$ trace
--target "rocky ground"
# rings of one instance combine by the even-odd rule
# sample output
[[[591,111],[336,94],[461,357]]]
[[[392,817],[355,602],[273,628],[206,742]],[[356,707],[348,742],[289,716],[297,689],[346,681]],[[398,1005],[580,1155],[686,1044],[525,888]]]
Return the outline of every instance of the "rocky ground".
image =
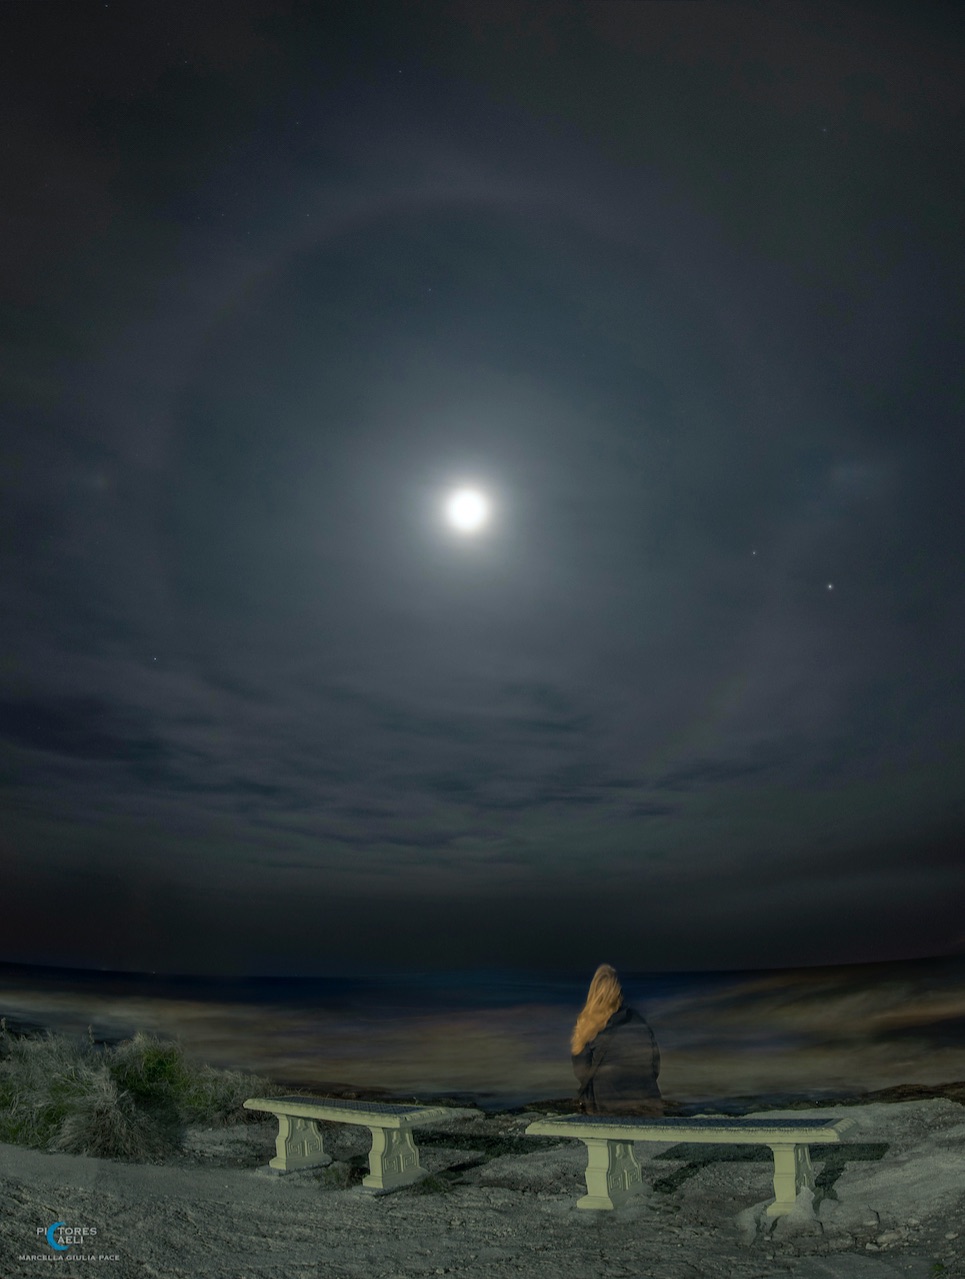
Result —
[[[858,1122],[842,1146],[813,1149],[817,1193],[803,1196],[797,1213],[770,1224],[763,1211],[772,1196],[772,1160],[767,1148],[637,1144],[645,1193],[615,1212],[582,1212],[574,1206],[583,1189],[585,1149],[579,1142],[524,1136],[525,1127],[538,1113],[475,1116],[416,1134],[427,1178],[416,1187],[374,1196],[361,1187],[369,1138],[368,1130],[324,1125],[329,1167],[274,1177],[263,1171],[274,1150],[274,1120],[221,1129],[189,1129],[184,1153],[158,1165],[135,1165],[0,1146],[0,1277],[39,1275],[52,1264],[42,1231],[54,1221],[98,1230],[85,1249],[75,1245],[62,1265],[88,1276],[236,1279],[401,1279],[421,1275],[451,1275],[474,1279],[595,1279],[610,1276],[637,1279],[768,1279],[789,1274],[798,1279],[924,1279],[965,1276],[965,1105],[947,1096],[924,1100],[880,1101],[840,1108]],[[835,1113],[825,1108],[768,1111],[769,1116]]]

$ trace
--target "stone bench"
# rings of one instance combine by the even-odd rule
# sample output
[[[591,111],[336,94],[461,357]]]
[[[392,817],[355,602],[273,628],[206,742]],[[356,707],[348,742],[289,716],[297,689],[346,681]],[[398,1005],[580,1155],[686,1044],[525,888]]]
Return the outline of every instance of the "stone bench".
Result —
[[[840,1142],[840,1134],[855,1126],[852,1118],[761,1119],[741,1117],[696,1116],[692,1118],[622,1118],[599,1115],[583,1115],[534,1121],[525,1129],[527,1135],[558,1136],[579,1139],[587,1145],[586,1194],[576,1203],[579,1209],[613,1209],[643,1189],[641,1170],[633,1154],[632,1143],[639,1141],[769,1145],[774,1154],[774,1201],[767,1207],[767,1217],[778,1217],[791,1211],[802,1188],[814,1189],[814,1179],[809,1150],[811,1144]]]
[[[243,1103],[245,1108],[275,1114],[279,1123],[275,1157],[270,1160],[269,1169],[278,1174],[329,1164],[332,1158],[325,1152],[319,1124],[321,1120],[369,1127],[372,1135],[368,1174],[361,1184],[370,1190],[387,1191],[411,1184],[427,1174],[421,1166],[411,1129],[446,1119],[475,1116],[476,1111],[445,1107],[353,1101],[329,1098],[292,1097],[250,1098]]]

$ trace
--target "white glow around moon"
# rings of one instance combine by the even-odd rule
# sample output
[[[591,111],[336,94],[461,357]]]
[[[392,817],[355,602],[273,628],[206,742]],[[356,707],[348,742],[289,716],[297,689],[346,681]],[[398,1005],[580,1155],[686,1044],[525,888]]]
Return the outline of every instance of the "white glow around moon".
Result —
[[[484,495],[477,490],[465,488],[458,490],[451,495],[446,504],[446,514],[451,525],[461,532],[470,533],[478,531],[487,521],[489,514],[489,503]]]

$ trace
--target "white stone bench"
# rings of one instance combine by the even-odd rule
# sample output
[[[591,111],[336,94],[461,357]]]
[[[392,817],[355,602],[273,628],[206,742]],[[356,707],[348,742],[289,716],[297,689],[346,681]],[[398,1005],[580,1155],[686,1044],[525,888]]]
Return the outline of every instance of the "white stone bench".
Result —
[[[559,1136],[580,1139],[587,1145],[586,1194],[576,1203],[579,1209],[612,1209],[642,1190],[642,1175],[631,1145],[637,1141],[737,1144],[768,1144],[774,1155],[774,1200],[767,1208],[768,1218],[790,1213],[802,1188],[814,1189],[814,1179],[809,1150],[810,1144],[840,1142],[840,1134],[855,1126],[852,1118],[761,1119],[742,1117],[696,1116],[692,1118],[622,1118],[599,1115],[580,1115],[535,1121],[526,1128],[526,1135]]]
[[[243,1103],[246,1109],[270,1112],[278,1118],[279,1130],[276,1140],[276,1154],[268,1166],[276,1174],[329,1164],[331,1159],[324,1149],[319,1120],[369,1127],[373,1135],[369,1157],[369,1175],[363,1179],[363,1186],[371,1190],[391,1190],[413,1183],[427,1174],[421,1166],[411,1129],[446,1119],[475,1116],[477,1111],[444,1107],[428,1107],[416,1104],[375,1103],[328,1098],[290,1097],[250,1098]]]

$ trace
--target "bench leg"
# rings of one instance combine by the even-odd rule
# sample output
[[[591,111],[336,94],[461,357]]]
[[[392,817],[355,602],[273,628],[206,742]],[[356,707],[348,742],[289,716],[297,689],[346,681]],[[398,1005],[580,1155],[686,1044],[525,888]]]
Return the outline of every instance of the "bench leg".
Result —
[[[774,1158],[774,1182],[775,1200],[767,1207],[766,1216],[771,1218],[787,1214],[794,1208],[798,1194],[804,1189],[814,1190],[814,1175],[808,1146],[782,1143],[771,1145]]]
[[[324,1150],[321,1132],[315,1120],[281,1114],[278,1117],[279,1130],[276,1140],[276,1156],[270,1160],[269,1167],[281,1173],[300,1169],[325,1165],[331,1162],[331,1158]]]
[[[632,1143],[599,1138],[582,1138],[587,1148],[587,1165],[585,1175],[587,1194],[578,1201],[576,1206],[581,1209],[613,1209],[641,1191],[643,1187],[641,1171],[633,1153]]]
[[[369,1157],[370,1174],[363,1179],[362,1185],[371,1189],[388,1190],[408,1185],[420,1179],[427,1174],[420,1164],[418,1151],[410,1130],[403,1128],[384,1128],[371,1126],[372,1145]]]

